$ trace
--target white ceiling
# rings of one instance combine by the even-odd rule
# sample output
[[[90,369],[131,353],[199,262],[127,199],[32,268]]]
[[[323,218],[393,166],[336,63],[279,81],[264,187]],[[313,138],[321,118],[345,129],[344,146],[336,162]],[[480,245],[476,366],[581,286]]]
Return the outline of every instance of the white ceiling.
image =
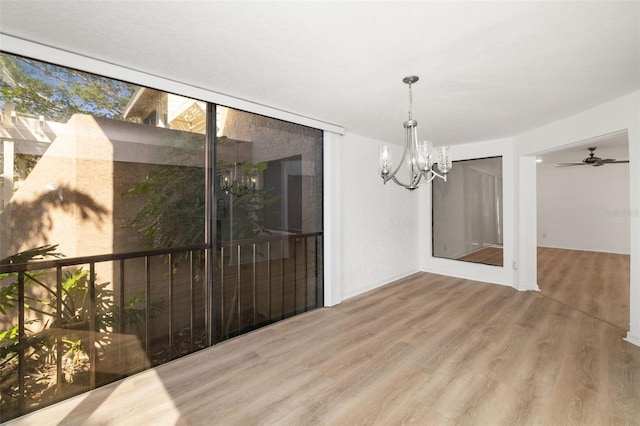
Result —
[[[0,1],[0,32],[59,48],[345,127],[347,131],[391,142],[401,142],[408,106],[407,88],[400,80],[411,73],[421,77],[414,87],[414,113],[421,138],[433,139],[436,145],[478,141],[511,136],[576,113],[640,89],[640,2],[483,2],[340,2],[86,1]]]
[[[605,159],[612,158],[618,160],[629,160],[628,135],[626,131],[622,131],[616,133],[594,137],[587,140],[575,142],[565,149],[556,150],[538,155],[536,158],[542,162],[538,166],[551,166],[556,167],[558,163],[571,162],[580,162],[589,156],[589,152],[588,147],[596,147],[595,156]]]

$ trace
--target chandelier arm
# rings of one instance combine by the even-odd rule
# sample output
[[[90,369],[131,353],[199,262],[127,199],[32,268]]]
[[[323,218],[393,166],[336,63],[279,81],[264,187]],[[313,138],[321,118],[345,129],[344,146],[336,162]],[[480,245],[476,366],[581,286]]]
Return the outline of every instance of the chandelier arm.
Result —
[[[425,176],[425,181],[424,183],[425,185],[430,183],[437,177],[441,175],[438,175],[432,171],[428,172],[431,173],[431,176],[427,178]]]
[[[414,175],[414,181],[413,186],[418,187],[423,176],[423,174],[424,173],[420,172]]]
[[[400,181],[394,176],[393,175],[390,179],[397,184],[407,189],[412,190],[417,188],[417,186],[409,185],[404,183]]]
[[[404,151],[403,149],[403,154],[396,168],[384,178],[384,183],[388,182],[389,180],[393,178],[400,169],[403,164],[406,157],[407,152],[406,145]]]
[[[406,184],[400,181],[396,176],[397,173],[403,165],[407,156],[407,152],[411,155],[411,149],[410,128],[405,126],[405,144],[402,156],[396,168],[393,172],[388,178],[391,179],[398,185],[410,190],[416,189],[416,188],[412,174],[413,174],[413,165],[409,163],[409,184]]]
[[[416,188],[418,186],[422,176],[422,171],[419,163],[417,162],[419,158],[418,153],[417,122],[416,125],[413,125],[407,128],[407,141],[410,141],[411,157],[411,177],[413,184]]]
[[[447,179],[447,175],[436,172],[432,169],[428,170],[430,171],[423,172],[419,174],[417,181],[412,184],[406,184],[402,182],[395,176],[388,178],[400,186],[406,189],[412,190],[425,185],[429,184],[437,178],[442,178],[445,183]]]
[[[447,174],[446,173],[442,173],[442,174],[437,172],[431,168],[430,171],[433,175],[433,177],[429,180],[433,180],[433,178],[438,177],[442,179],[446,182],[447,178]]]
[[[446,182],[446,176],[444,177],[430,169],[430,170],[423,173],[424,180],[422,183],[423,186],[428,184],[435,180],[436,177],[438,177],[445,180]]]

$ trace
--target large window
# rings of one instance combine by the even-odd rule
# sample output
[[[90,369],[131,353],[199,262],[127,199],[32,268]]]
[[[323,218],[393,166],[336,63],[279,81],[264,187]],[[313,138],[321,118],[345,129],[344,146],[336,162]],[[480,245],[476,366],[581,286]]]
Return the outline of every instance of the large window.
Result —
[[[221,340],[322,305],[322,153],[322,131],[228,108],[218,107],[219,116],[225,118],[218,126],[216,150],[217,210],[217,226],[218,230],[215,299],[217,320],[216,339]]]
[[[322,261],[321,168],[322,131],[208,104],[201,101],[0,52],[1,79],[0,120],[0,422],[205,347],[248,330],[322,304]],[[216,135],[207,134],[207,129],[217,129]]]

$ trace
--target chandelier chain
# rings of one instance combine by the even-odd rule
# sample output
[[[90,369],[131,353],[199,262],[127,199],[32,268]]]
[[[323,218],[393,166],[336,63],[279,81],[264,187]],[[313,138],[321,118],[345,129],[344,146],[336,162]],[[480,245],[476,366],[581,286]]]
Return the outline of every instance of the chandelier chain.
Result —
[[[409,88],[409,117],[408,115],[409,120],[412,120],[412,111],[413,101],[412,84],[410,83],[408,84]]]

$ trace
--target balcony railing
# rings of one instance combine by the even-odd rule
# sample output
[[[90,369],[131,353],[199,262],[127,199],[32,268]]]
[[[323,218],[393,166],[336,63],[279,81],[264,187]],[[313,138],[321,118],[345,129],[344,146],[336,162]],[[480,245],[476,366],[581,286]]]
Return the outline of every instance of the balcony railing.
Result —
[[[312,309],[323,305],[322,266],[322,232],[278,235],[221,243],[218,251],[217,282],[215,297],[217,319],[216,336],[219,341]]]
[[[2,395],[0,402],[0,421],[5,421],[79,393],[87,391],[242,333],[322,305],[322,233],[279,235],[221,243],[214,257],[205,244],[183,247],[115,254],[33,261],[27,263],[0,265],[0,272],[5,278],[0,283],[0,290],[8,289],[7,283],[15,283],[15,302],[0,319],[0,330],[14,328],[13,340],[9,332],[0,342],[0,384]],[[69,277],[86,269],[82,286],[71,288]],[[214,286],[206,285],[210,268]]]
[[[195,302],[208,300],[208,287],[201,284],[208,247],[203,245],[153,250],[137,252],[35,261],[18,264],[0,265],[0,274],[7,274],[6,282],[16,283],[15,306],[4,315],[2,328],[18,320],[14,329],[17,345],[7,336],[2,342],[0,362],[2,366],[2,421],[81,392],[86,391],[152,366],[152,338],[164,334],[153,330],[154,302],[154,291],[157,300],[162,300],[168,309],[163,310],[167,326],[166,336],[168,340],[166,360],[175,358],[176,316],[185,317],[184,311],[175,309],[177,264],[187,265],[188,274],[184,274],[179,291],[188,290],[191,307],[188,312],[187,352],[199,349],[194,342],[198,325],[206,326],[206,320],[196,325]],[[46,373],[47,389],[56,397],[33,396],[36,386],[31,379],[35,369],[27,363],[27,357],[54,359],[55,371],[50,366]],[[87,266],[88,270],[83,289],[69,288],[69,271],[77,271]],[[113,283],[98,283],[97,268],[106,264],[112,272]],[[85,373],[80,387],[67,370],[80,367],[64,363],[84,364]],[[135,285],[144,294],[124,299],[132,282],[127,280],[128,276],[135,281]],[[44,323],[45,319],[49,325],[34,333],[28,326],[36,322]],[[79,363],[76,357],[82,346],[86,358]],[[153,282],[157,276],[163,276],[163,286]],[[14,380],[10,377],[11,365],[15,365]],[[81,304],[70,299],[78,297],[81,293]],[[46,345],[51,350],[41,353]],[[206,313],[210,310],[204,307],[200,310]]]

